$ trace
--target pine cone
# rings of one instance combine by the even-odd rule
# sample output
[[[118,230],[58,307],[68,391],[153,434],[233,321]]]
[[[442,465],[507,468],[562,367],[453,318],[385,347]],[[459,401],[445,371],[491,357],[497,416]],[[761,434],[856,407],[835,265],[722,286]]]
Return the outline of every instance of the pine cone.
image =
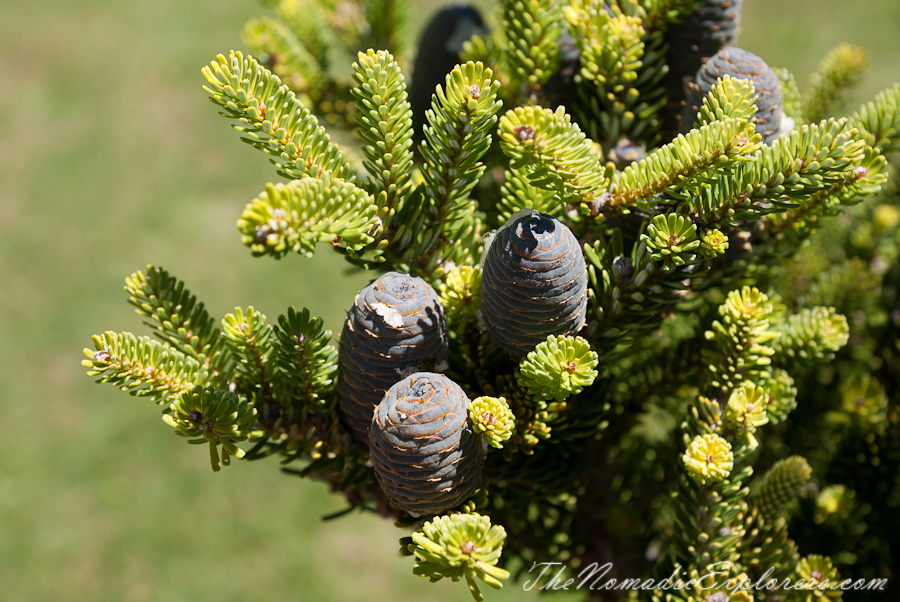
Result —
[[[567,227],[549,215],[531,211],[515,213],[494,236],[484,262],[482,280],[482,313],[487,332],[495,343],[515,357],[524,356],[549,335],[568,335],[576,332],[584,325],[587,302],[587,268],[579,243]]]
[[[703,0],[695,11],[679,23],[672,25],[665,33],[665,40],[669,47],[666,58],[669,71],[664,81],[669,100],[664,115],[666,128],[671,132],[676,131],[685,100],[685,84],[690,81],[708,58],[713,56],[721,49],[732,46],[736,43],[741,23],[742,0]]]
[[[423,369],[439,371],[448,358],[448,342],[447,325],[443,309],[433,288],[420,278],[396,272],[387,272],[361,291],[348,314],[340,340],[340,376],[338,384],[338,402],[341,413],[356,439],[365,444],[368,440],[368,431],[374,409],[381,401],[388,389],[407,375]]]
[[[424,372],[411,375],[391,387],[375,411],[370,430],[370,456],[374,464],[376,475],[386,495],[398,506],[414,516],[437,514],[454,507],[465,501],[477,487],[486,455],[487,446],[482,436],[477,435],[468,422],[469,399],[458,385],[443,375]]]
[[[698,70],[695,82],[688,86],[686,105],[680,128],[684,132],[689,130],[697,112],[702,105],[703,99],[716,84],[717,80],[726,74],[739,79],[750,79],[754,85],[757,98],[756,131],[762,135],[764,141],[767,145],[779,137],[783,112],[783,97],[779,80],[774,70],[755,54],[735,47],[723,49],[711,58]]]

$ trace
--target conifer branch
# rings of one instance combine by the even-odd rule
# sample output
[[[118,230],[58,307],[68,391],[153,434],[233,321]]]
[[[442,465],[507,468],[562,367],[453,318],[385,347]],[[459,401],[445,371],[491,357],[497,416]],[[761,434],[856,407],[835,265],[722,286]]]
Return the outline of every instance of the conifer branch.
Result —
[[[773,328],[782,335],[773,344],[775,354],[772,360],[779,364],[798,364],[802,366],[808,366],[829,361],[833,358],[835,353],[847,343],[849,336],[849,327],[846,318],[836,312],[834,308],[817,307],[809,309],[804,309]]]
[[[134,396],[142,397],[147,396],[159,404],[164,404],[167,399],[192,388],[196,385],[206,384],[211,379],[208,371],[195,360],[165,344],[153,340],[146,336],[136,337],[129,332],[117,333],[108,331],[101,335],[93,335],[95,350],[83,349],[88,359],[81,364],[89,368],[88,376],[98,376],[97,383],[110,383]]]
[[[642,65],[641,60],[644,51],[643,38],[645,31],[640,17],[624,15],[617,4],[603,5],[585,0],[576,0],[564,9],[566,17],[573,30],[576,46],[581,52],[581,76],[588,81],[597,81],[602,92],[610,92],[637,79],[637,71]]]
[[[816,123],[826,118],[835,109],[843,94],[860,80],[868,64],[868,55],[862,48],[844,43],[835,48],[827,55],[811,78],[811,86],[805,97],[803,108],[804,119],[808,123]]]
[[[352,184],[326,175],[320,179],[308,177],[283,184],[268,184],[265,191],[247,205],[237,223],[243,244],[250,248],[255,256],[268,255],[281,258],[291,251],[312,258],[317,242],[330,242],[334,247],[342,246],[350,253],[358,252],[380,233],[382,225],[377,215],[377,206],[366,192]]]
[[[369,38],[374,49],[384,50],[394,57],[403,57],[407,48],[404,40],[408,37],[412,12],[409,0],[369,0],[365,1],[366,9],[366,19],[370,28]]]
[[[319,177],[327,173],[340,178],[351,178],[351,171],[339,148],[335,145],[318,121],[279,78],[263,67],[251,56],[244,57],[240,52],[232,51],[227,59],[222,54],[202,71],[209,85],[204,86],[212,101],[223,108],[222,115],[238,122],[232,126],[244,135],[243,140],[269,155],[279,174],[289,179],[298,179],[304,176]]]
[[[183,282],[170,275],[163,269],[148,265],[145,274],[140,270],[125,279],[125,290],[130,294],[129,301],[136,309],[136,313],[153,321],[143,323],[155,331],[156,336],[199,363],[208,367],[217,364],[221,346],[220,331],[216,323],[209,315],[204,306],[185,286]]]
[[[428,168],[423,171],[426,193],[433,199],[438,211],[439,220],[442,224],[449,218],[453,209],[462,206],[485,168],[480,160],[491,144],[490,130],[497,120],[496,114],[502,105],[497,98],[498,82],[492,78],[492,72],[481,64],[471,62],[455,67],[447,77],[444,88],[438,87],[432,101],[432,107],[427,113],[428,124],[425,128],[425,139],[420,146]]]
[[[500,189],[501,199],[497,206],[499,212],[498,219],[498,226],[507,222],[517,211],[530,208],[545,214],[556,216],[561,212],[562,206],[557,201],[553,191],[534,186],[528,178],[533,172],[532,166],[522,168],[510,168],[505,173],[504,182]]]
[[[858,128],[861,135],[868,145],[878,150],[885,155],[891,154],[900,148],[900,83],[893,87],[885,90],[876,95],[875,99],[859,108],[850,119],[852,127]]]
[[[326,15],[322,3],[318,0],[268,0],[273,3],[278,17],[291,31],[302,46],[310,52],[323,72],[330,68],[329,54],[332,44]]]
[[[740,219],[757,219],[761,215],[784,211],[795,206],[797,201],[819,192],[829,190],[845,181],[865,158],[865,142],[856,138],[856,130],[846,130],[846,118],[836,121],[831,119],[818,124],[806,125],[781,136],[770,146],[762,148],[755,156],[753,161],[737,169],[733,176],[717,178],[707,186],[696,191],[690,203],[701,224],[711,226],[730,224]]]
[[[601,158],[595,151],[590,142],[561,106],[555,111],[537,106],[522,106],[509,111],[501,118],[498,131],[501,149],[512,160],[511,164],[514,169],[532,169],[529,179],[531,184],[540,188],[555,191],[561,204],[576,202],[588,203],[599,200],[609,185]]]
[[[769,319],[775,308],[766,295],[755,288],[746,286],[738,291],[732,291],[718,310],[722,320],[713,322],[712,330],[705,332],[706,339],[714,341],[714,347],[703,351],[704,362],[710,379],[709,383],[711,388],[728,395],[745,380],[755,381],[771,363],[771,356],[775,353],[771,342],[779,337],[779,332],[770,329]]]
[[[422,173],[425,181],[405,201],[397,212],[399,227],[393,236],[389,247],[414,271],[432,275],[442,261],[452,261],[456,263],[471,262],[471,257],[478,252],[482,223],[476,212],[475,202],[469,199],[470,192],[486,168],[480,160],[490,146],[492,139],[489,132],[497,120],[496,114],[502,103],[496,98],[500,83],[492,78],[492,72],[481,63],[468,63],[456,66],[447,77],[444,87],[438,86],[426,115],[428,122],[420,148],[426,163]]]
[[[307,51],[289,28],[281,21],[266,17],[249,20],[241,34],[243,43],[264,62],[268,64],[277,76],[288,83],[293,90],[304,91],[317,89],[324,84],[325,75],[314,57]]]
[[[754,124],[742,119],[727,119],[705,125],[677,138],[635,164],[630,165],[616,175],[610,196],[602,211],[627,211],[631,206],[649,204],[655,195],[696,178],[702,178],[710,170],[720,172],[733,167],[739,162],[755,161],[754,153],[762,146],[761,137],[754,133]]]
[[[656,113],[667,103],[662,81],[667,71],[664,40],[655,22],[676,3],[664,1],[655,6],[661,11],[648,14],[638,3],[626,2],[605,4],[592,2],[577,1],[564,8],[577,49],[581,52],[578,92],[580,100],[571,109],[593,139],[601,143],[606,150],[614,148],[621,139],[640,140],[651,140],[660,123]],[[648,19],[654,27],[647,27]]]
[[[357,132],[364,142],[365,166],[369,174],[372,185],[371,191],[378,197],[378,193],[384,192],[383,215],[379,216],[384,222],[388,221],[397,202],[406,196],[413,163],[412,147],[412,112],[407,98],[406,87],[400,68],[391,54],[384,51],[374,52],[370,50],[365,54],[359,53],[357,62],[353,64],[353,75],[356,85],[351,91],[356,101],[358,112],[356,120],[360,128]]]
[[[727,74],[721,78],[704,99],[694,124],[694,129],[727,119],[743,120],[749,123],[753,121],[757,111],[756,102],[758,98],[752,80],[748,79],[736,79]]]
[[[219,472],[221,464],[229,465],[231,456],[243,459],[245,452],[234,444],[245,440],[251,436],[253,427],[256,423],[257,413],[255,408],[243,397],[232,392],[203,387],[196,387],[190,390],[182,392],[170,405],[169,412],[163,415],[164,422],[176,429],[176,434],[189,439],[188,443],[195,444],[208,443],[212,469]],[[222,447],[220,458],[218,446]]]
[[[887,161],[877,150],[867,146],[864,152],[864,157],[860,164],[850,172],[845,172],[842,179],[828,188],[819,191],[807,197],[799,197],[794,206],[786,211],[764,217],[765,234],[780,247],[790,247],[794,248],[812,232],[818,217],[839,215],[842,211],[842,206],[856,204],[866,197],[876,195],[888,180]]]
[[[266,316],[250,307],[245,311],[238,307],[233,312],[226,315],[222,320],[224,341],[231,351],[236,361],[236,383],[240,390],[249,394],[258,393],[262,401],[271,394],[272,376],[269,361],[272,351],[271,341],[273,330],[271,325],[266,324]]]
[[[331,396],[335,386],[334,377],[337,370],[338,351],[329,342],[332,332],[324,329],[324,321],[320,318],[312,317],[308,309],[296,310],[291,306],[285,315],[279,316],[272,343],[274,351],[273,363],[277,368],[277,378],[291,388],[291,393],[285,398],[296,399],[305,406],[315,410],[327,409],[333,400]]]
[[[547,81],[558,70],[560,58],[559,38],[562,32],[561,19],[562,14],[558,3],[553,0],[503,0],[503,23],[507,38],[507,58],[510,68],[510,73],[514,75],[516,81],[526,84],[529,88],[534,89]]]
[[[753,485],[749,499],[750,503],[756,506],[767,521],[775,522],[779,517],[785,516],[796,501],[800,491],[810,478],[812,470],[807,461],[802,456],[791,456],[777,462],[759,479]]]

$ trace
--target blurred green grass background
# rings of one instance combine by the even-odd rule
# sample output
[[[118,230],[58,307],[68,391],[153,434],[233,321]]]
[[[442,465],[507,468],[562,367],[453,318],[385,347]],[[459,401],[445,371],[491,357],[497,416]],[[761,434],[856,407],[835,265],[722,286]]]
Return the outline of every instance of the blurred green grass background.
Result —
[[[327,524],[318,518],[343,506],[320,485],[281,476],[274,461],[235,465],[219,474],[210,473],[207,457],[172,435],[153,404],[92,383],[78,362],[93,333],[108,329],[141,331],[140,321],[126,303],[122,278],[149,263],[162,265],[184,280],[217,316],[250,303],[273,319],[289,305],[307,306],[336,331],[354,293],[369,280],[323,248],[313,261],[292,256],[280,262],[252,258],[241,245],[233,224],[243,206],[275,176],[264,156],[241,143],[202,93],[199,69],[218,53],[241,47],[238,34],[245,20],[266,11],[252,0],[125,2],[102,0],[0,2],[0,419],[0,600],[21,601],[393,600],[411,597],[421,600],[469,600],[464,584],[430,584],[411,575],[412,560],[396,555],[398,531],[386,521],[358,514]],[[741,46],[795,72],[802,86],[826,50],[844,40],[863,45],[872,52],[872,70],[852,99],[851,107],[900,78],[900,3],[895,0],[747,0]],[[493,601],[530,596],[514,585],[486,595]],[[441,1],[413,2],[418,26]]]

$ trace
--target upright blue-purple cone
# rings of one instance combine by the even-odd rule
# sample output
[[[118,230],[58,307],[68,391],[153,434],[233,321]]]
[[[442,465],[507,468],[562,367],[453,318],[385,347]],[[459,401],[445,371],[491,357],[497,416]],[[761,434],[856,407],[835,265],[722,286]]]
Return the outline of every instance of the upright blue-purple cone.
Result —
[[[370,454],[378,481],[386,495],[394,504],[414,516],[438,514],[459,505],[471,496],[478,484],[488,448],[482,437],[473,431],[468,420],[469,399],[458,385],[443,375],[424,372],[411,375],[391,387],[377,408],[371,421],[370,438]]]
[[[740,28],[742,8],[742,0],[700,0],[694,12],[683,17],[680,21],[669,26],[664,35],[665,41],[668,45],[666,64],[670,68],[663,81],[668,99],[667,105],[662,112],[664,130],[668,133],[668,138],[672,137],[677,129],[685,102],[685,84],[693,79],[698,70],[705,62],[723,48],[732,46],[736,43]]]
[[[567,335],[579,331],[585,322],[588,294],[587,266],[578,241],[567,227],[550,215],[523,211],[512,216],[493,238],[484,259],[482,278],[482,311],[484,324],[491,339],[514,357],[522,357],[550,335]]]
[[[421,370],[440,371],[446,364],[449,355],[447,325],[443,309],[433,288],[420,278],[397,272],[388,272],[363,289],[348,313],[341,336],[339,350],[338,406],[344,420],[357,440],[366,444],[374,409],[381,401],[388,389],[407,375]]]
[[[768,144],[777,139],[780,133],[783,116],[783,95],[777,74],[759,56],[742,49],[733,47],[723,49],[713,56],[698,70],[694,83],[689,85],[684,115],[682,119],[681,128],[683,132],[690,129],[705,97],[717,83],[718,79],[726,75],[740,79],[752,80],[757,98],[756,130],[762,137],[764,142]]]

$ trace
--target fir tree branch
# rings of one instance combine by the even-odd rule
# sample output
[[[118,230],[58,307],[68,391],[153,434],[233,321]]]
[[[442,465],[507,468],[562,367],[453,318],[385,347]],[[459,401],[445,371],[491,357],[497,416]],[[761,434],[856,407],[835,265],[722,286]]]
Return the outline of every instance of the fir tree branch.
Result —
[[[406,50],[405,42],[409,34],[412,11],[409,0],[367,0],[365,4],[366,8],[366,19],[371,30],[369,36],[372,47],[384,50],[394,57],[403,57]]]
[[[564,107],[559,107],[555,112],[545,108],[533,106],[522,106],[509,111],[501,118],[498,131],[501,149],[512,160],[511,164],[514,169],[532,169],[529,179],[531,184],[540,188],[555,191],[561,205],[576,202],[588,203],[599,200],[609,185],[601,158],[594,150],[590,142],[565,111]]]
[[[564,9],[566,17],[573,30],[576,46],[581,52],[581,76],[586,80],[599,82],[601,92],[610,92],[637,79],[637,72],[641,65],[644,48],[642,39],[645,32],[640,17],[625,15],[615,3],[608,6],[584,0],[576,0]]]
[[[562,207],[556,200],[554,192],[534,186],[528,178],[533,172],[533,167],[511,168],[506,171],[503,185],[500,190],[501,198],[497,208],[499,212],[497,225],[501,226],[517,212],[523,209],[531,208],[541,213],[556,216],[561,212]]]
[[[332,36],[324,9],[320,0],[269,0],[274,4],[277,15],[293,33],[302,46],[310,52],[323,72],[328,70],[330,64],[329,57]]]
[[[722,176],[696,191],[694,197],[689,201],[701,224],[711,227],[730,224],[742,219],[757,219],[761,215],[784,211],[796,205],[796,201],[841,184],[858,167],[865,157],[865,142],[856,139],[856,130],[846,130],[846,118],[837,121],[830,119],[819,124],[807,125],[781,136],[770,146],[762,148],[755,156],[754,161],[737,169],[733,176]]]
[[[403,203],[397,213],[398,227],[388,247],[416,272],[431,275],[444,261],[469,262],[478,249],[482,226],[474,201],[469,199],[469,194],[486,168],[480,160],[491,144],[490,130],[497,121],[496,114],[502,103],[496,98],[500,83],[492,78],[492,72],[480,63],[469,62],[464,65],[457,65],[446,78],[444,87],[438,86],[426,116],[429,125],[424,128],[425,137],[419,148],[426,163],[422,173],[424,181]]]
[[[246,312],[237,306],[233,312],[226,315],[222,320],[224,342],[231,351],[236,361],[236,384],[240,391],[244,392],[250,397],[258,393],[257,402],[265,401],[271,393],[272,375],[268,365],[272,349],[271,341],[273,330],[271,326],[266,324],[266,316],[249,307]]]
[[[438,221],[444,225],[451,217],[453,209],[462,206],[486,167],[479,161],[491,144],[490,130],[497,121],[496,114],[502,105],[497,98],[498,82],[492,78],[492,72],[480,63],[468,63],[455,67],[447,77],[444,88],[438,87],[432,101],[432,107],[426,114],[428,122],[420,149],[428,167],[423,172],[425,188],[438,210]]]
[[[740,290],[731,292],[718,310],[722,320],[713,322],[712,330],[705,332],[706,339],[714,341],[714,348],[704,349],[703,357],[709,377],[709,384],[712,389],[728,395],[745,380],[755,381],[758,377],[771,363],[771,357],[775,352],[771,342],[779,337],[779,332],[770,329],[769,318],[775,309],[768,297],[757,289],[746,286]]]
[[[795,249],[814,229],[818,216],[834,216],[842,213],[841,206],[856,204],[866,197],[876,195],[888,180],[887,161],[877,150],[867,146],[863,160],[852,172],[845,173],[842,179],[828,188],[815,193],[807,197],[800,197],[796,206],[782,213],[764,217],[765,233],[777,247]],[[765,254],[775,249],[765,249]]]
[[[328,343],[331,337],[331,331],[325,330],[322,318],[312,317],[308,309],[304,308],[299,312],[290,306],[286,315],[279,316],[278,323],[274,330],[273,346],[274,350],[273,361],[278,370],[276,377],[292,390],[288,398],[297,400],[304,406],[316,410],[328,409],[333,400],[331,396],[335,386],[334,377],[337,370],[338,351]]]
[[[145,274],[140,270],[125,279],[125,290],[130,294],[129,303],[135,307],[138,314],[151,319],[143,323],[155,331],[157,337],[208,368],[217,364],[221,346],[220,331],[216,323],[209,315],[204,306],[185,286],[183,282],[170,275],[163,269],[148,265]]]
[[[694,124],[694,129],[720,121],[731,119],[743,120],[749,123],[753,121],[757,112],[756,102],[758,98],[752,80],[748,79],[736,79],[727,74],[721,78],[704,99]]]
[[[515,76],[515,81],[523,83],[533,89],[546,82],[559,68],[560,58],[559,38],[562,32],[561,23],[562,13],[558,4],[553,0],[503,0],[503,23],[507,38],[507,55],[511,74]]]
[[[298,179],[304,176],[319,177],[327,173],[340,178],[351,178],[351,171],[339,148],[331,142],[326,131],[280,79],[262,66],[251,56],[244,57],[240,52],[232,51],[227,59],[222,54],[202,71],[209,85],[204,86],[212,101],[223,108],[222,115],[239,123],[232,125],[236,130],[245,134],[243,140],[269,155],[279,174],[289,179]]]
[[[754,133],[754,124],[742,119],[727,119],[705,125],[677,138],[635,164],[630,165],[616,175],[610,197],[601,211],[628,211],[631,206],[651,203],[655,195],[692,179],[705,176],[708,171],[724,171],[741,162],[755,161],[754,153],[762,146],[761,137]]]
[[[816,123],[827,117],[837,106],[842,95],[851,87],[857,84],[868,64],[868,54],[861,48],[844,43],[835,48],[827,55],[811,78],[811,86],[805,97],[803,108],[804,119],[808,123]]]
[[[356,100],[358,111],[356,120],[360,128],[356,131],[366,145],[363,150],[366,159],[365,164],[376,196],[382,191],[385,195],[383,206],[386,210],[380,219],[387,221],[398,201],[406,196],[413,163],[412,147],[412,112],[407,98],[406,87],[401,70],[391,54],[384,51],[375,52],[370,49],[367,54],[359,53],[357,62],[353,64],[353,75],[356,85],[351,91]]]
[[[772,360],[778,364],[798,364],[802,366],[809,366],[830,361],[836,352],[846,344],[849,338],[849,328],[846,318],[836,312],[833,308],[816,307],[802,310],[773,328],[782,335],[773,344],[775,354]]]
[[[272,255],[276,258],[282,258],[290,251],[313,257],[316,242],[331,242],[333,246],[343,245],[351,253],[358,252],[379,234],[382,224],[376,214],[378,208],[367,193],[349,182],[326,176],[320,179],[308,177],[283,184],[268,184],[265,191],[247,205],[237,223],[242,242],[251,249],[255,256]]]
[[[809,480],[812,470],[807,461],[802,456],[791,456],[775,463],[764,475],[754,482],[749,498],[749,502],[758,508],[766,520],[774,523],[779,517],[786,516],[791,507],[796,501],[801,489]]]
[[[97,383],[111,383],[132,395],[140,397],[147,396],[162,406],[170,398],[197,385],[207,384],[210,380],[208,370],[196,361],[167,345],[153,340],[146,336],[136,337],[130,333],[116,333],[108,331],[101,335],[93,335],[95,352],[85,348],[84,353],[89,359],[81,361],[83,365],[89,368],[88,376],[98,376]]]
[[[213,471],[220,471],[220,464],[229,465],[231,456],[239,458],[245,457],[245,452],[234,444],[245,440],[253,434],[252,428],[257,423],[257,411],[245,398],[232,392],[203,387],[197,387],[183,392],[170,404],[169,412],[163,415],[164,422],[176,429],[176,434],[189,439],[188,443],[195,444],[208,443],[210,458]],[[217,448],[222,445],[221,459]]]
[[[859,108],[850,119],[852,127],[858,128],[861,135],[868,145],[878,150],[885,155],[893,153],[900,148],[900,83],[893,87],[880,92],[875,99]]]
[[[303,46],[287,26],[282,21],[264,17],[250,20],[245,26],[241,34],[242,40],[249,50],[259,56],[261,61],[266,62],[277,76],[288,83],[293,90],[301,91],[316,90],[325,83],[325,76],[316,60]]]

